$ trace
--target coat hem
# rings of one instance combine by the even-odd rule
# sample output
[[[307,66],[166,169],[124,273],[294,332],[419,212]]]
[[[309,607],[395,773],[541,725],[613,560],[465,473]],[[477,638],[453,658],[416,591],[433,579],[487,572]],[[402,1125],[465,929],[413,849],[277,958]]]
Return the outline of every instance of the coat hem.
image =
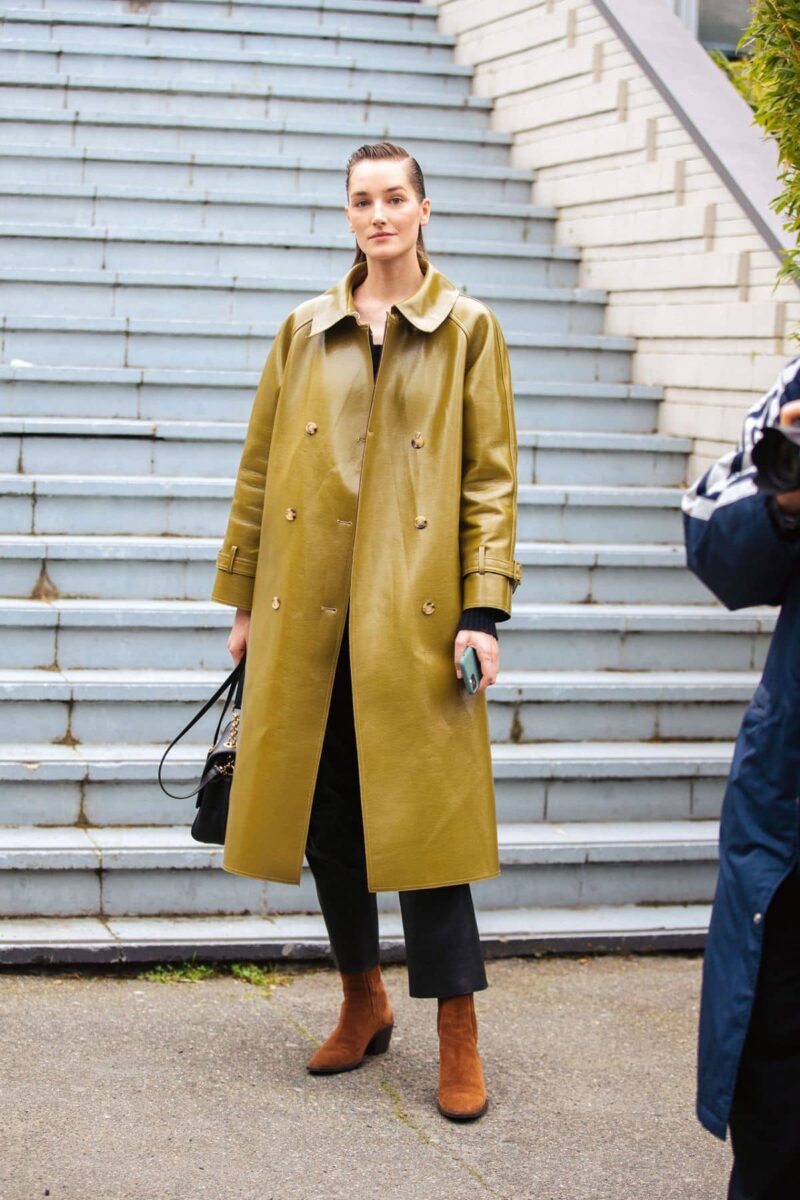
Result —
[[[290,878],[273,875],[265,875],[234,868],[227,866],[223,861],[222,869],[229,873],[268,882],[276,882],[296,885],[299,886],[300,882],[300,878]]]
[[[727,1140],[727,1122],[723,1120],[710,1111],[710,1110],[698,1100],[696,1108],[696,1114],[699,1121],[704,1128],[713,1135],[723,1141]]]
[[[394,885],[374,889],[368,888],[373,893],[384,892],[426,890],[437,887],[456,886],[465,883],[472,883],[487,879],[499,877],[502,871],[498,870],[492,873],[468,878],[451,880],[440,883],[400,888]],[[274,875],[265,875],[233,868],[222,862],[222,869],[229,873],[268,882],[277,882],[299,886],[301,879],[296,877],[291,878]]]
[[[498,878],[501,874],[501,869],[490,873],[477,876],[473,875],[467,878],[461,878],[430,884],[405,886],[400,888],[396,884],[378,888],[368,887],[368,890],[374,893],[384,892],[429,890],[433,888],[459,885],[479,882],[485,879]]]

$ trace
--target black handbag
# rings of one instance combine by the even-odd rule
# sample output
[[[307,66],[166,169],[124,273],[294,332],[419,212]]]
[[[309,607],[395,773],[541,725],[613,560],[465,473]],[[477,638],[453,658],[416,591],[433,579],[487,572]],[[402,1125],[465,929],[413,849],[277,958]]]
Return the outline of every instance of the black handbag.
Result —
[[[164,752],[158,770],[158,783],[164,793],[174,799],[187,799],[196,795],[196,813],[191,829],[191,836],[199,842],[223,845],[225,840],[229,798],[234,769],[244,681],[244,654],[222,685],[170,744]],[[196,788],[184,795],[178,795],[167,790],[162,781],[162,770],[166,757],[175,744],[195,725],[227,690],[227,696],[206,761],[201,778]],[[230,722],[221,728],[233,696],[233,705]]]

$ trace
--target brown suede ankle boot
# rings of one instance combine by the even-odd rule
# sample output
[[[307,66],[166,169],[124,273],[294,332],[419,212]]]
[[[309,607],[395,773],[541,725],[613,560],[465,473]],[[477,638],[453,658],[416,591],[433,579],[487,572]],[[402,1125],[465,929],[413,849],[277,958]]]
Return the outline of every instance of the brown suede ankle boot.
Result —
[[[307,1067],[310,1073],[325,1074],[350,1070],[359,1066],[367,1055],[383,1054],[388,1048],[393,1027],[393,1013],[384,984],[380,966],[376,966],[365,971],[341,974],[344,996],[337,1026],[308,1062]]]
[[[438,998],[437,1030],[439,1037],[439,1089],[436,1106],[442,1115],[453,1120],[473,1120],[483,1115],[488,1108],[488,1104],[481,1062],[477,1048],[478,1035],[473,993]]]

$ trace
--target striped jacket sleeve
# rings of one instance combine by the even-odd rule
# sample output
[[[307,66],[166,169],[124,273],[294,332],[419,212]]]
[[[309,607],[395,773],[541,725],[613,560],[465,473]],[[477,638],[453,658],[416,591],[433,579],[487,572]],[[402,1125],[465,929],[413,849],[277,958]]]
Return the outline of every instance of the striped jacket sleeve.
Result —
[[[682,507],[688,568],[730,609],[763,604],[781,604],[794,568],[800,563],[800,539],[772,500],[757,489],[751,451],[767,426],[777,423],[782,404],[800,397],[800,356],[784,366],[772,387],[747,413],[738,447],[719,459],[684,494]]]

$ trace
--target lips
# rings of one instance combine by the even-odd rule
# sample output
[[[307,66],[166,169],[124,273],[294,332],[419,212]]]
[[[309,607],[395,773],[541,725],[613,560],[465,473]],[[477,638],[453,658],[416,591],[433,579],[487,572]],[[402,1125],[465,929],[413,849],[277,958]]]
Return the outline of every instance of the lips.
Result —
[[[388,233],[381,233],[383,234],[370,235],[370,240],[377,239],[387,238],[395,235]]]

